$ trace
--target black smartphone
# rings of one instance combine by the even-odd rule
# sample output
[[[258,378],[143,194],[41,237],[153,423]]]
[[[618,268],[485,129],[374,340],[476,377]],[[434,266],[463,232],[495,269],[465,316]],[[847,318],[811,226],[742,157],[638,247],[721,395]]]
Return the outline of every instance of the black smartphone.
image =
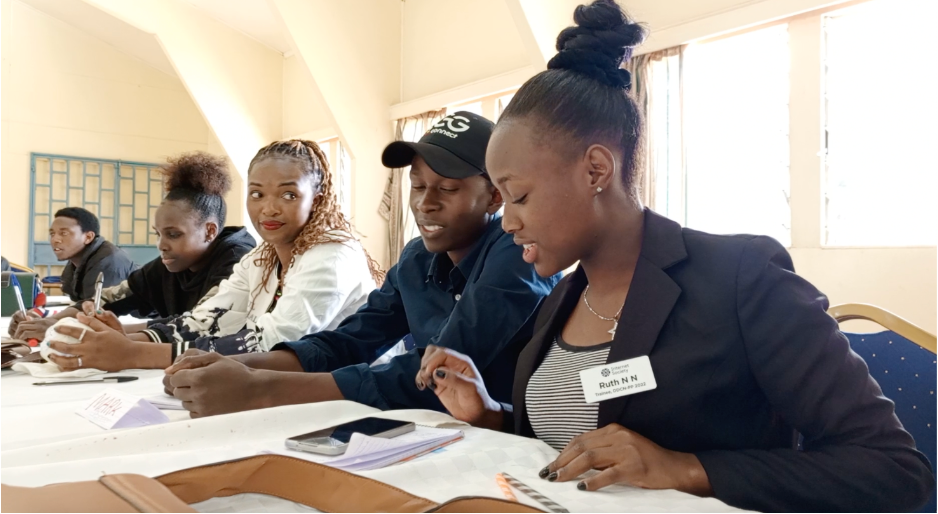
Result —
[[[381,418],[369,417],[328,428],[288,438],[285,442],[286,448],[293,450],[303,451],[328,455],[339,455],[345,452],[353,433],[360,433],[364,435],[375,437],[390,438],[416,430],[413,422],[391,420]]]

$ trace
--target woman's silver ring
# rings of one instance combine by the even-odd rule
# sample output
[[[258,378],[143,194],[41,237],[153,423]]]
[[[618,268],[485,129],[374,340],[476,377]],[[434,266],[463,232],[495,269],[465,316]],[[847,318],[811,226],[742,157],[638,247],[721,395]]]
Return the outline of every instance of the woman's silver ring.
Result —
[[[80,357],[78,357],[78,368],[82,368],[83,366],[82,362],[82,358]]]

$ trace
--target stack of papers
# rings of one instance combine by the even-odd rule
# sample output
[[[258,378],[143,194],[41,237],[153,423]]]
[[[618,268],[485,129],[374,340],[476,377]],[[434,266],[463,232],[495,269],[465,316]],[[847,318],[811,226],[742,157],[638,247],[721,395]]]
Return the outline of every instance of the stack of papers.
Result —
[[[432,428],[417,426],[415,430],[390,439],[368,436],[358,433],[352,435],[348,448],[342,456],[328,457],[312,453],[297,451],[276,452],[289,456],[309,460],[351,472],[377,469],[415,458],[462,439],[464,434],[461,430]]]

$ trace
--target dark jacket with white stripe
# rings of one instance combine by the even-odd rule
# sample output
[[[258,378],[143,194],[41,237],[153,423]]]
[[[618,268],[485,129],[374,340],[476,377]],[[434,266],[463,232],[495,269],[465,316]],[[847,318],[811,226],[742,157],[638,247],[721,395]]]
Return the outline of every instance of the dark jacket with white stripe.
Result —
[[[773,239],[761,236],[719,236],[686,229],[646,209],[642,249],[607,362],[612,363],[648,354],[658,386],[655,390],[603,401],[599,408],[599,428],[615,422],[668,449],[696,454],[705,469],[716,497],[735,507],[764,511],[903,511],[923,505],[936,482],[928,462],[894,414],[894,409],[827,311],[827,297],[795,273],[789,253]],[[582,268],[563,279],[541,306],[531,340],[519,357],[513,392],[514,432],[533,437],[524,399],[529,379],[581,297],[588,280]],[[804,452],[796,449],[797,431],[804,435]]]

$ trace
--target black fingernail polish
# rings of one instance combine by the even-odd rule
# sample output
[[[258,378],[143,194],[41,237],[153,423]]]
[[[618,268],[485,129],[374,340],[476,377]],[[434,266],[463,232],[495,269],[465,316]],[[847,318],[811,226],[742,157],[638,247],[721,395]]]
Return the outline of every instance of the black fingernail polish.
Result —
[[[558,473],[557,472],[553,472],[548,475],[547,480],[551,482],[555,481],[558,477]]]
[[[437,386],[435,383],[431,382],[429,385],[430,389],[434,391],[436,390]]]
[[[446,374],[444,371],[440,370],[436,370],[435,374],[436,374],[437,377],[442,378],[446,378]]]
[[[547,466],[538,472],[540,478],[546,478],[550,473],[549,466]]]
[[[581,491],[586,491],[587,489],[585,482],[579,482],[577,485],[577,489]]]

